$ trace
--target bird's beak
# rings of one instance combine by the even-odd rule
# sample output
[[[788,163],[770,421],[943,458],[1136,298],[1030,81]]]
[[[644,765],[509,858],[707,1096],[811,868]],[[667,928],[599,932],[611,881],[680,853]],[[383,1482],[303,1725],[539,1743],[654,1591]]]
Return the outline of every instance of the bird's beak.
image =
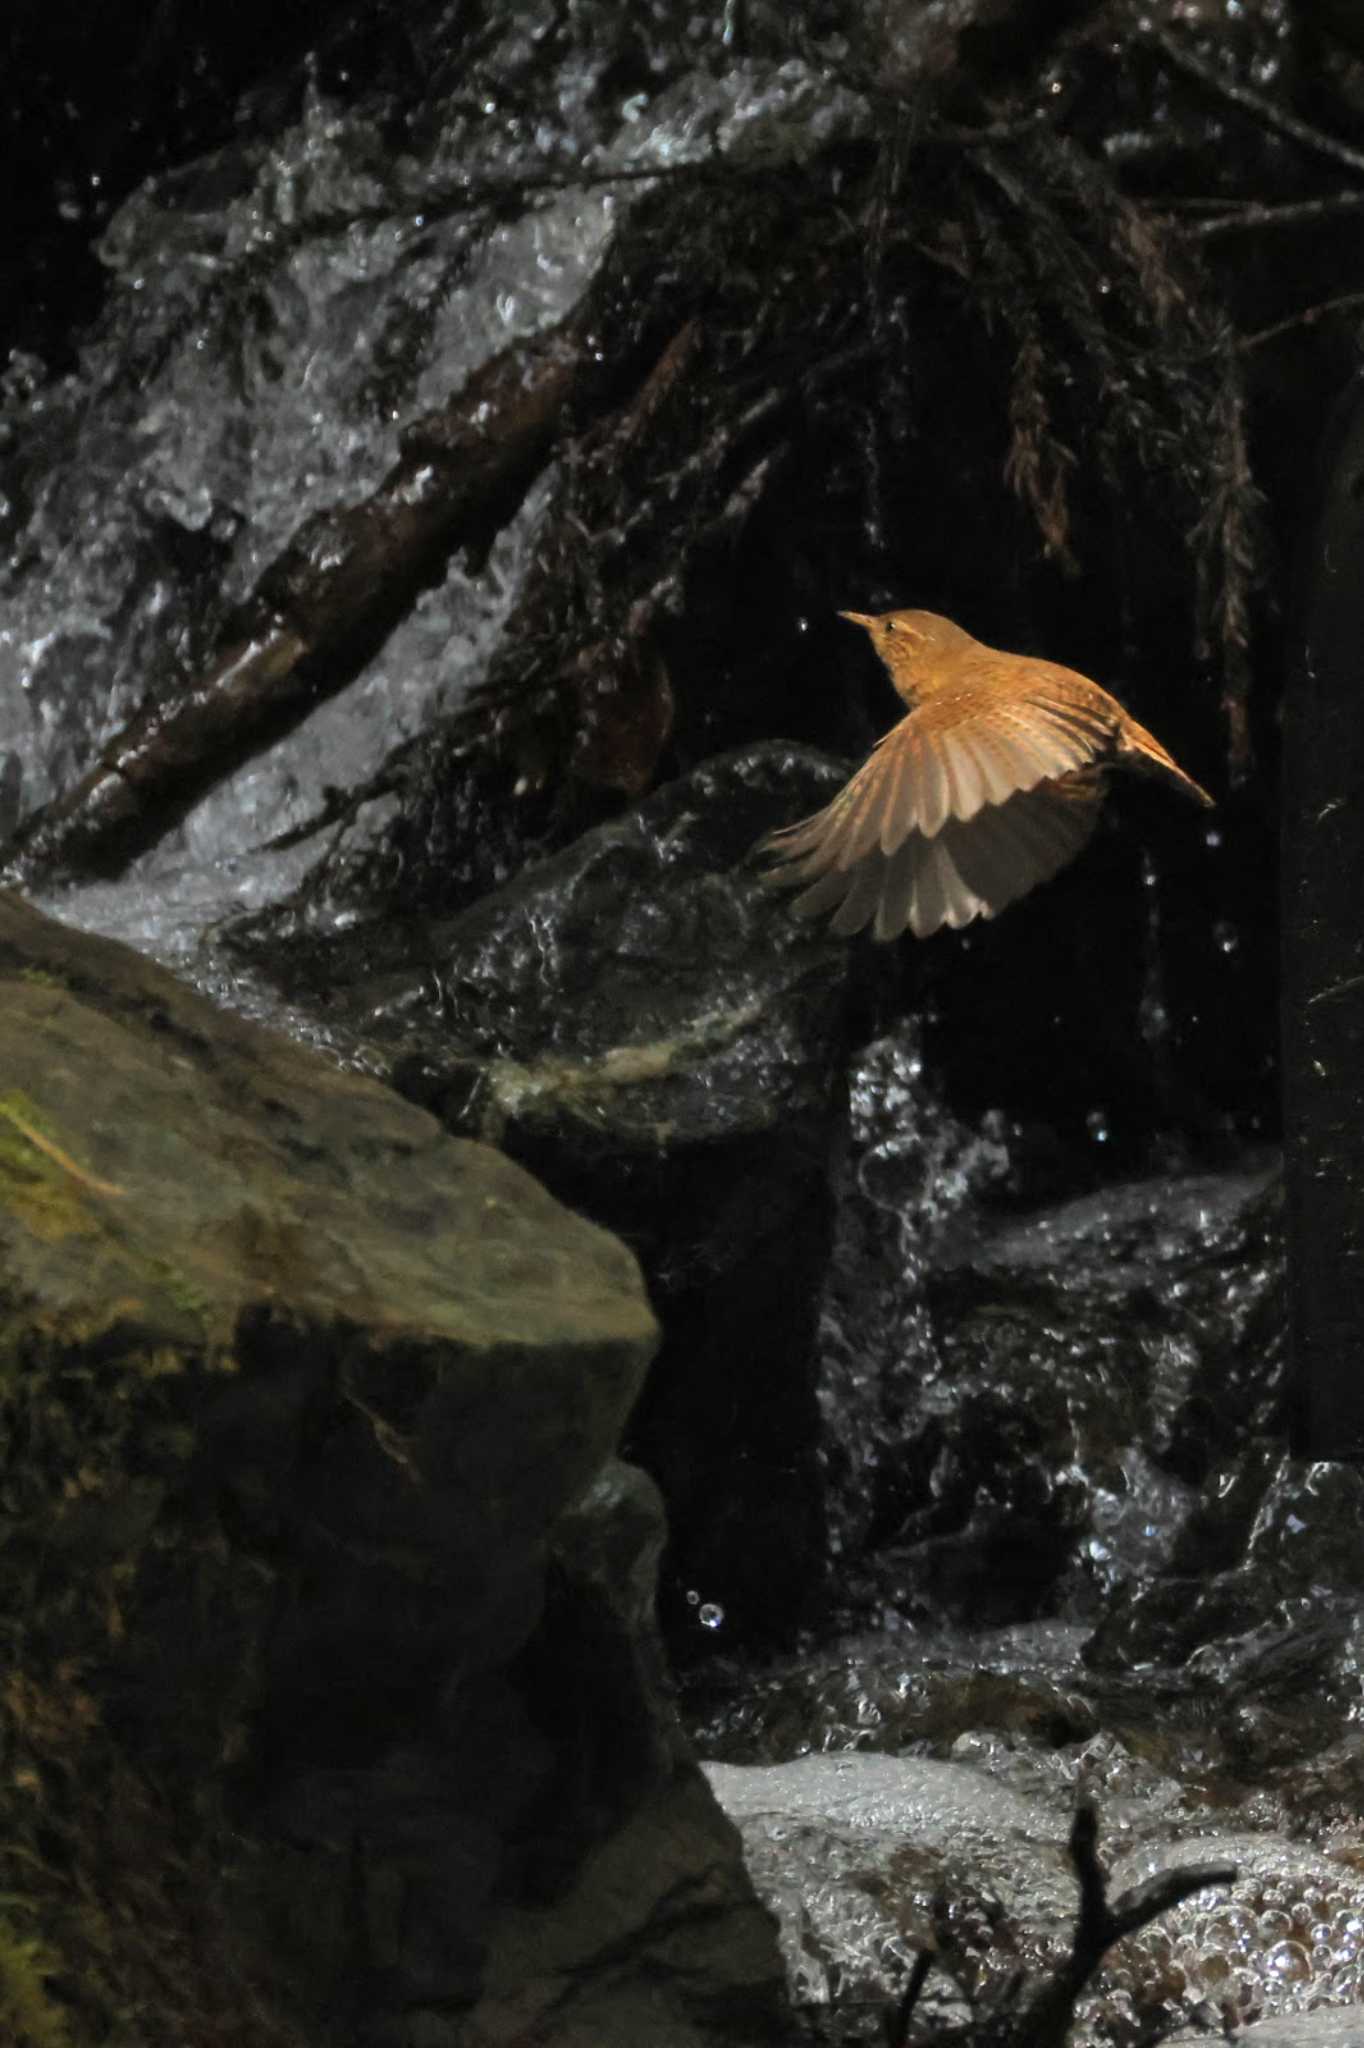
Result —
[[[862,614],[854,611],[841,611],[836,615],[862,627],[867,630],[871,630],[877,622],[874,616]]]

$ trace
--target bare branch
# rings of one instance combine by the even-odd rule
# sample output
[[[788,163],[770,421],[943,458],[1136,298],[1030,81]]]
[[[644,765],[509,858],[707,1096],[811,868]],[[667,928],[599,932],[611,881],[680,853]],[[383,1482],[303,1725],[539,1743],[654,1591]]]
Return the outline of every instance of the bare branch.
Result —
[[[1236,344],[1238,351],[1245,352],[1267,344],[1285,334],[1300,328],[1310,328],[1329,315],[1364,305],[1364,291],[1355,291],[1305,308],[1270,326],[1239,338]]]
[[[1173,67],[1217,97],[1241,110],[1262,126],[1271,128],[1310,152],[1357,173],[1364,174],[1364,153],[1314,127],[1254,90],[1224,76],[1165,31],[1149,22],[1143,30],[1147,38],[1158,46]]]
[[[1232,208],[1225,199],[1184,203],[1212,208],[1206,218],[1192,222],[1177,212],[1154,216],[1158,223],[1187,240],[1209,240],[1225,234],[1312,225],[1317,222],[1327,222],[1342,214],[1364,210],[1364,191],[1344,190],[1312,199],[1281,203],[1248,201]]]
[[[597,374],[586,321],[581,314],[530,342],[509,347],[474,374],[451,404],[417,422],[405,438],[404,451],[379,488],[361,504],[321,513],[303,526],[231,623],[210,666],[170,701],[147,705],[104,748],[96,765],[76,785],[23,822],[5,853],[3,873],[12,881],[43,874],[113,874],[167,831],[211,786],[349,682],[459,545],[484,548],[513,512],[552,452],[568,404]]]
[[[1048,1975],[1030,1978],[1023,1972],[1014,1973],[962,2026],[938,2031],[931,2039],[941,2048],[1064,2048],[1073,2019],[1076,2001],[1109,1948],[1202,1889],[1235,1881],[1236,1867],[1226,1863],[1175,1867],[1130,1889],[1109,1905],[1105,1875],[1098,1859],[1098,1818],[1092,1798],[1080,1795],[1068,1844],[1081,1895],[1070,1955]],[[910,2017],[932,1964],[940,1958],[932,1951],[919,1954],[905,1993],[886,2029],[890,2048],[911,2048]],[[951,1944],[942,1949],[941,1960],[951,1969]]]

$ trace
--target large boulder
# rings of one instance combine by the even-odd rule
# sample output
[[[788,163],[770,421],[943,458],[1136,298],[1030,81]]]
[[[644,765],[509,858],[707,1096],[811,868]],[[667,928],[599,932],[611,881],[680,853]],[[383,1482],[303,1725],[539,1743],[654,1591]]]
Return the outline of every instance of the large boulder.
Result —
[[[730,2038],[716,2013],[741,2012],[745,2042],[776,2024],[776,1950],[723,1821],[672,1726],[652,1641],[650,1603],[662,1519],[649,1482],[609,1461],[656,1342],[635,1259],[616,1239],[562,1207],[523,1169],[375,1084],[214,1008],[130,951],[58,927],[12,896],[0,896],[0,1606],[4,1627],[0,2037],[48,2042],[355,2042],[584,2041],[639,2039],[640,2002],[652,2004],[651,2039],[683,2045]]]

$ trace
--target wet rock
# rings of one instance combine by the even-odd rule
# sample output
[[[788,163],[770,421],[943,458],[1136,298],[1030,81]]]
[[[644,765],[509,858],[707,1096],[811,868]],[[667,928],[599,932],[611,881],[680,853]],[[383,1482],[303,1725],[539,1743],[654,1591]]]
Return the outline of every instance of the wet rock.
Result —
[[[0,897],[0,1252],[3,1547],[6,1919],[52,2020],[100,2038],[128,2010],[155,2014],[130,2040],[299,2041],[495,2041],[532,2022],[547,2043],[613,2039],[601,2001],[657,2001],[660,2040],[699,2045],[727,1995],[749,2008],[754,2039],[774,2016],[774,1954],[723,1824],[670,1724],[647,1615],[662,1518],[646,1480],[607,1464],[656,1340],[634,1259],[492,1149],[452,1139],[412,1104],[213,1008],[125,949],[63,930],[12,897]]]
[[[1018,1971],[1045,1978],[1070,1956],[1075,1923],[1075,1879],[1066,1848],[1077,1792],[1096,1797],[1103,1824],[1099,1856],[1113,1901],[1175,1865],[1235,1867],[1234,1884],[1199,1890],[1113,1947],[1078,2003],[1072,2038],[1079,2048],[1166,2036],[1195,2016],[1208,2028],[1229,2030],[1270,2012],[1293,2014],[1315,1999],[1357,2000],[1362,1989],[1357,1940],[1364,1892],[1350,1852],[1334,1842],[1300,1842],[1261,1824],[1195,1823],[1178,1785],[1104,1739],[1055,1751],[964,1737],[951,1760],[867,1754],[820,1755],[766,1768],[708,1767],[715,1791],[740,1828],[757,1885],[778,1915],[796,1999],[814,2011],[835,2006],[825,2040],[864,2040],[901,1990],[914,1952],[931,1947],[938,1961],[925,1986],[923,2016],[956,2021],[1003,1992]]]
[[[1359,1613],[1364,1577],[1358,1554],[1358,1531],[1364,1507],[1364,1478],[1355,1467],[1305,1464],[1288,1458],[1280,1444],[1253,1438],[1239,1454],[1220,1460],[1203,1485],[1164,1571],[1120,1588],[1085,1651],[1092,1669],[1107,1674],[1155,1664],[1181,1668],[1216,1704],[1209,1723],[1241,1776],[1253,1778],[1313,1756],[1335,1739],[1357,1711],[1362,1660]]]
[[[556,1532],[545,1618],[517,1668],[541,1736],[551,1740],[554,1760],[518,1830],[519,1896],[499,1913],[491,1931],[480,2004],[458,2034],[459,2048],[488,2048],[522,2039],[530,2021],[562,2048],[654,2042],[661,2048],[696,2048],[704,2041],[741,2048],[782,2039],[772,1922],[736,1881],[737,1833],[707,1789],[673,1711],[653,1616],[658,1559],[666,1529],[657,1492],[642,1471],[614,1464],[561,1521]]]
[[[1290,1269],[1296,1376],[1297,1449],[1317,1458],[1364,1457],[1364,1401],[1357,1361],[1364,1325],[1364,1166],[1360,1154],[1364,1028],[1364,961],[1353,881],[1362,852],[1354,797],[1364,765],[1355,681],[1362,614],[1359,569],[1364,553],[1364,406],[1358,381],[1343,397],[1326,436],[1333,466],[1315,527],[1302,551],[1305,583],[1292,688],[1285,693],[1284,936],[1284,1095],[1292,1257]]]
[[[925,1094],[912,1044],[890,1040],[866,1050],[854,1088],[854,1141],[842,1186],[835,1264],[822,1328],[835,1455],[853,1506],[846,1586],[856,1600],[888,1598],[913,1618],[980,1628],[1027,1622],[1043,1615],[1094,1616],[1124,1581],[1144,1583],[1169,1563],[1179,1533],[1214,1465],[1232,1459],[1245,1436],[1273,1428],[1282,1374],[1276,1189],[1270,1164],[1246,1173],[1140,1181],[1016,1218],[991,1216],[981,1201],[1009,1163],[1005,1131],[951,1129]]]
[[[762,884],[750,851],[761,832],[828,799],[844,771],[811,750],[767,744],[712,760],[452,918],[389,931],[406,962],[374,978],[369,933],[270,960],[291,999],[392,1062],[394,1084],[456,1129],[496,1142],[571,1204],[620,1233],[640,1257],[664,1331],[662,1347],[630,1429],[630,1449],[661,1483],[669,1514],[671,1611],[684,1623],[730,1617],[749,1638],[780,1630],[808,1608],[824,1569],[812,1363],[814,1321],[830,1229],[829,1156],[841,1133],[844,1056],[864,980],[890,967],[798,922]]]
[[[1364,2006],[1353,2005],[1278,2016],[1258,2022],[1237,2037],[1241,2048],[1364,2048]]]
[[[710,1765],[706,1772],[723,1806],[742,1830],[747,1862],[757,1885],[780,1919],[787,1965],[797,2003],[824,2004],[836,1987],[841,2001],[864,2005],[888,2000],[915,1948],[934,1942],[937,1898],[952,1896],[960,1928],[969,1925],[988,1947],[999,1924],[1001,1956],[1028,1920],[1044,1921],[1059,1942],[1075,1898],[1065,1853],[1065,1823],[966,1768],[947,1762],[867,1755],[810,1757],[764,1768]],[[961,2018],[961,1999],[942,1981],[930,1988],[927,2014]]]
[[[1094,1700],[1084,1694],[1080,1654],[1089,1631],[1084,1624],[1048,1622],[997,1632],[866,1630],[790,1657],[767,1660],[759,1673],[719,1656],[687,1674],[681,1697],[700,1752],[710,1761],[739,1764],[843,1750],[946,1756],[964,1730],[990,1730],[993,1737],[1054,1747],[1098,1735],[1099,1717]]]
[[[1123,1943],[1112,1954],[1120,1989],[1138,2006],[1160,2004],[1167,2023],[1198,2007],[1204,2020],[1228,2028],[1275,2014],[1274,2025],[1285,2024],[1319,2001],[1356,2002],[1364,1988],[1357,1939],[1364,1894],[1358,1871],[1327,1834],[1315,1842],[1292,1838],[1289,1831],[1219,1825],[1216,1816],[1205,1816],[1198,1829],[1179,1828],[1179,1855],[1235,1864],[1239,1876],[1228,1892],[1202,1894],[1184,1909]],[[1109,1878],[1115,1887],[1139,1886],[1169,1860],[1168,1848],[1149,1838],[1113,1855]]]

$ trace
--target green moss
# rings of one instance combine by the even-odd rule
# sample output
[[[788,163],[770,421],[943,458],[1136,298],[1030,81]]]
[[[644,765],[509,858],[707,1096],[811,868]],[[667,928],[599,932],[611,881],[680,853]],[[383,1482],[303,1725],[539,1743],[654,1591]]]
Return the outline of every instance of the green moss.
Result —
[[[20,1935],[6,1916],[0,1913],[0,2039],[19,2048],[77,2048],[68,2012],[48,1994],[47,1979],[60,1973],[61,1963],[38,1938]]]
[[[148,1260],[148,1271],[164,1298],[183,1316],[188,1320],[202,1339],[207,1338],[215,1304],[206,1289],[190,1275],[163,1258]]]
[[[83,1198],[80,1185],[37,1149],[5,1112],[11,1105],[26,1102],[26,1097],[6,1097],[0,1104],[0,1207],[10,1212],[35,1236],[49,1244],[76,1234],[89,1233],[95,1226]]]
[[[19,1135],[19,1123],[26,1123],[47,1135],[56,1136],[52,1128],[50,1119],[39,1104],[21,1090],[13,1090],[0,1097],[0,1116]]]
[[[100,1218],[90,1198],[120,1198],[124,1191],[98,1178],[74,1158],[41,1106],[19,1090],[0,1096],[0,1206],[15,1214],[33,1234],[46,1242],[55,1242],[75,1234],[89,1234],[100,1227]]]

